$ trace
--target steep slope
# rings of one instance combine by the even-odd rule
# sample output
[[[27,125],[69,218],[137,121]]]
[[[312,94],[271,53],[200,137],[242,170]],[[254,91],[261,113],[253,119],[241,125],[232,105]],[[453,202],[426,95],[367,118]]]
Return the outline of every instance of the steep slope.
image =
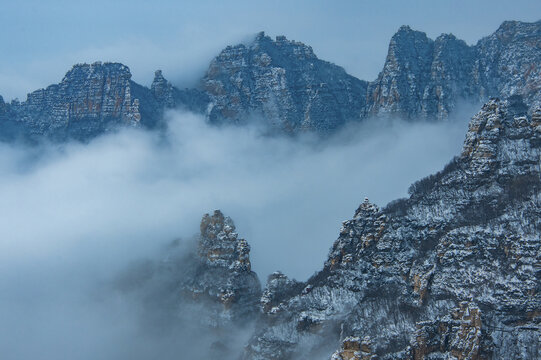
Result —
[[[396,201],[381,209],[367,200],[360,205],[353,219],[344,222],[323,269],[305,283],[297,283],[282,276],[271,276],[264,292],[262,307],[263,315],[244,355],[246,359],[299,359],[329,356],[342,340],[342,347],[333,355],[333,359],[444,359],[536,359],[541,357],[540,333],[541,313],[540,277],[541,273],[541,109],[534,110],[531,116],[519,96],[503,101],[491,99],[471,121],[462,153],[442,171],[413,184],[410,198]]]
[[[480,81],[486,90],[486,96],[498,96],[503,98],[513,95],[521,95],[528,106],[537,107],[541,106],[538,94],[541,88],[541,21],[526,23],[515,21],[505,21],[494,34],[480,40],[475,47],[477,54]]]
[[[124,65],[112,63],[95,63],[91,65],[85,64],[75,65],[65,76],[59,84],[35,91],[29,94],[25,102],[12,104],[11,111],[30,136],[36,136],[43,135],[57,139],[63,139],[69,137],[80,139],[97,135],[119,125],[138,125],[141,119],[138,99],[132,99],[130,81],[131,75],[128,68]]]
[[[203,80],[203,87],[211,98],[210,121],[214,123],[240,123],[251,117],[262,117],[271,128],[290,133],[311,130],[318,132],[329,132],[341,126],[348,121],[358,119],[364,106],[367,83],[350,76],[340,67],[317,58],[311,47],[298,42],[288,40],[283,36],[278,36],[275,41],[261,32],[249,46],[241,45],[227,47],[213,60]]]

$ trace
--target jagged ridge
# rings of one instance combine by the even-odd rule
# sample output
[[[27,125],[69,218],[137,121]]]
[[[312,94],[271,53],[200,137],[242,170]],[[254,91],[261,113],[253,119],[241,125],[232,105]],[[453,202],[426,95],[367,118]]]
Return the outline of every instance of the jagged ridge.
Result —
[[[440,35],[435,41],[427,38],[426,34],[404,26],[392,37],[383,70],[375,81],[369,83],[349,75],[340,67],[319,59],[309,46],[280,36],[273,40],[261,32],[250,45],[228,46],[212,61],[198,88],[181,90],[172,86],[158,70],[150,89],[133,82],[128,68],[122,64],[102,63],[76,65],[59,84],[29,94],[27,101],[6,103],[0,99],[0,138],[9,140],[20,137],[87,140],[122,125],[129,125],[159,128],[163,126],[162,116],[165,109],[179,107],[205,115],[212,124],[241,124],[254,121],[261,122],[270,129],[281,133],[294,134],[307,131],[327,135],[350,121],[359,121],[369,116],[397,116],[413,119],[446,119],[461,103],[480,104],[493,96],[505,98],[521,94],[527,106],[540,106],[536,96],[541,86],[541,73],[538,65],[541,61],[541,21],[530,23],[509,21],[503,23],[496,32],[471,46],[449,34]]]

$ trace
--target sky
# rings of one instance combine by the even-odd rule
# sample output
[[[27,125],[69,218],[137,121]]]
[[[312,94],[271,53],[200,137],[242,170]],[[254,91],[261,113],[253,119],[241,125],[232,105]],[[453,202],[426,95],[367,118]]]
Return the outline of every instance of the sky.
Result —
[[[263,31],[272,36],[281,35],[310,45],[319,57],[342,66],[351,74],[365,80],[374,80],[384,63],[390,37],[405,23],[435,39],[440,33],[451,33],[471,44],[495,31],[504,20],[537,21],[541,13],[541,2],[533,0],[495,1],[480,0],[476,1],[455,0],[451,1],[324,1],[320,0],[278,1],[243,0],[222,2],[203,0],[194,1],[98,0],[89,1],[65,0],[2,1],[0,17],[0,93],[7,102],[16,97],[24,101],[28,92],[59,82],[73,64],[82,62],[117,61],[129,66],[135,80],[149,87],[156,69],[163,69],[165,77],[180,87],[190,87],[203,74],[211,59],[225,46],[247,41],[257,32]]]

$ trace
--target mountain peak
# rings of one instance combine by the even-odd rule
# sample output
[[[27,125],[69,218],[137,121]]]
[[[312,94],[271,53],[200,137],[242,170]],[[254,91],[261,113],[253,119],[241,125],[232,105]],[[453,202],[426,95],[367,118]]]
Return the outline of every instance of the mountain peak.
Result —
[[[404,25],[400,26],[397,32],[414,32],[414,30],[408,25]]]
[[[256,34],[255,41],[259,41],[263,39],[271,39],[268,36],[267,37],[264,31],[261,31]]]
[[[155,75],[153,81],[151,85],[151,91],[156,99],[160,102],[166,103],[169,107],[175,102],[172,98],[172,86],[164,77],[161,70],[156,70]]]
[[[201,232],[199,240],[199,255],[210,265],[245,271],[250,271],[251,267],[249,256],[250,248],[246,240],[238,238],[238,234],[235,231],[235,227],[234,223],[230,217],[226,217],[220,210],[215,210],[213,215],[205,214],[201,221],[200,228]]]
[[[391,44],[395,43],[402,44],[405,46],[412,46],[411,41],[431,42],[432,40],[428,38],[425,32],[420,31],[412,29],[409,25],[402,25],[394,35],[391,39]]]
[[[69,81],[75,78],[80,77],[85,77],[89,78],[103,76],[116,76],[126,78],[129,80],[132,77],[129,67],[123,64],[114,62],[102,62],[98,61],[91,64],[85,63],[80,63],[76,64],[68,71],[64,77],[63,81]]]

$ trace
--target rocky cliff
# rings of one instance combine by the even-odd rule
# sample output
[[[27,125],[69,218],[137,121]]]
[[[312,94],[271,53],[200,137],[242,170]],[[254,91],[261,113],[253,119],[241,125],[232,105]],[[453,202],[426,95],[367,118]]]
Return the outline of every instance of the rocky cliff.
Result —
[[[138,99],[132,97],[130,82],[131,75],[127,67],[121,64],[105,63],[95,63],[91,65],[85,64],[75,65],[65,76],[59,84],[35,91],[29,94],[25,102],[11,104],[10,111],[30,137],[43,135],[57,139],[71,137],[84,139],[107,131],[118,125],[136,126],[140,123],[141,117]]]
[[[297,283],[280,274],[271,276],[262,297],[262,317],[244,355],[244,359],[298,359],[331,356],[336,359],[537,359],[541,357],[540,331],[541,321],[540,277],[541,273],[541,109],[534,110],[531,116],[519,96],[505,101],[490,100],[471,121],[462,153],[438,173],[412,184],[410,197],[393,202],[381,209],[365,199],[351,220],[345,221],[322,269],[305,283]]]
[[[148,312],[163,311],[163,319],[191,328],[196,324],[199,332],[212,334],[201,347],[216,350],[212,356],[235,359],[240,350],[243,359],[316,359],[330,358],[334,360],[373,359],[535,359],[541,358],[541,108],[530,109],[519,95],[504,100],[490,99],[471,120],[462,151],[441,171],[418,181],[410,187],[410,196],[390,203],[382,209],[365,199],[350,220],[344,222],[321,270],[305,282],[296,281],[279,272],[270,275],[262,292],[256,275],[251,270],[248,243],[238,237],[232,220],[218,211],[203,217],[196,248],[177,258],[173,256],[141,275],[132,271],[130,277],[137,279],[134,289],[152,289],[144,292],[146,299],[151,299]],[[255,322],[255,329],[243,348],[239,345],[240,329]]]
[[[434,41],[428,38],[425,33],[413,30],[407,26],[403,26],[391,39],[385,64],[376,81],[371,83],[368,93],[369,103],[367,112],[376,115],[397,115],[409,118],[433,118],[442,119],[446,118],[459,102],[478,103],[487,95],[482,92],[478,81],[474,75],[476,56],[475,49],[452,35],[441,35]]]

